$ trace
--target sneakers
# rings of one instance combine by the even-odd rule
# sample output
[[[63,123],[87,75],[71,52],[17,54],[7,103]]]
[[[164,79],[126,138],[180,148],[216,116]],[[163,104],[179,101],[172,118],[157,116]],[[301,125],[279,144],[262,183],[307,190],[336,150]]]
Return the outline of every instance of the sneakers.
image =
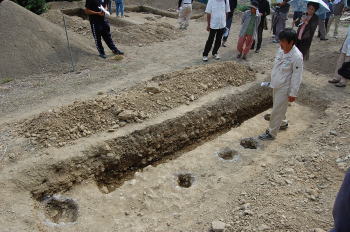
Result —
[[[228,47],[226,45],[226,41],[223,41],[222,43],[222,47]]]
[[[108,57],[104,54],[99,54],[99,58],[100,57],[104,59],[106,59]]]
[[[334,79],[327,81],[332,84],[336,84],[340,82],[340,80]]]
[[[242,58],[243,60],[247,60],[247,56],[245,55],[243,55]]]
[[[254,52],[257,53],[261,52],[260,51],[260,49],[258,49]]]
[[[237,59],[239,59],[243,56],[242,55],[241,53],[237,55]]]
[[[208,60],[208,56],[203,56],[202,60],[205,62],[209,61]]]
[[[216,60],[220,60],[222,58],[218,55],[220,54],[213,54],[213,58]]]
[[[275,138],[270,134],[268,130],[266,132],[258,136],[259,139],[265,141],[270,140],[274,140]]]
[[[345,85],[347,84],[343,83],[340,82],[334,85],[337,87],[342,87],[340,88],[345,87],[347,86]]]
[[[116,55],[124,55],[124,52],[121,51],[117,49],[118,50],[111,51]]]

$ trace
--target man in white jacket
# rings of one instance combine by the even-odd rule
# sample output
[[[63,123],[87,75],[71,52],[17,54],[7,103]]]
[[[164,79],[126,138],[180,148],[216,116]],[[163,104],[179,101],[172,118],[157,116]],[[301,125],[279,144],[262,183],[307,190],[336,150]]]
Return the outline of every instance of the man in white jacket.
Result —
[[[274,65],[271,76],[271,88],[273,88],[273,107],[270,119],[269,127],[265,133],[259,136],[259,139],[264,140],[273,140],[276,138],[277,134],[280,129],[285,129],[289,126],[286,120],[286,114],[288,106],[288,102],[294,102],[296,99],[302,79],[303,67],[303,56],[302,54],[295,45],[297,39],[297,35],[295,31],[291,29],[285,29],[279,34],[280,48],[276,55]]]

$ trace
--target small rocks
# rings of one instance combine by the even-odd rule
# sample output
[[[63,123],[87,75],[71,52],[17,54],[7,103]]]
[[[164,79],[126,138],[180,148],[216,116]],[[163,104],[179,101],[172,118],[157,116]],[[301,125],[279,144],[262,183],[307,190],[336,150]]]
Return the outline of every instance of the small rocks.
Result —
[[[138,113],[134,111],[130,110],[126,110],[122,111],[118,116],[119,121],[120,120],[127,121],[132,121],[136,119],[138,115]]]
[[[147,83],[146,89],[145,87],[146,92],[154,94],[160,93],[161,91],[161,89],[157,83],[153,82],[148,82],[150,83]]]
[[[212,224],[212,231],[215,232],[223,232],[225,230],[226,224],[224,222],[218,221],[213,221]]]
[[[252,138],[245,138],[240,141],[240,145],[244,147],[244,148],[251,149],[257,149],[257,148],[259,144],[258,140],[254,138],[250,137]]]
[[[329,135],[336,136],[337,136],[337,132],[335,130],[331,130],[329,133],[331,134]]]

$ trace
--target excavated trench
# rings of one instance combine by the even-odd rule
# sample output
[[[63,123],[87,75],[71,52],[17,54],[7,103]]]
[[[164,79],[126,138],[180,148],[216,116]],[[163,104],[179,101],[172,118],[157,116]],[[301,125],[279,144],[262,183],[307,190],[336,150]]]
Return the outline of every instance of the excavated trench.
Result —
[[[82,151],[82,154],[41,168],[40,172],[46,175],[39,174],[36,184],[31,185],[31,192],[34,199],[41,201],[55,194],[67,191],[84,180],[93,178],[103,193],[108,193],[114,190],[126,180],[133,176],[134,172],[147,166],[156,164],[172,157],[188,147],[193,146],[233,127],[237,127],[244,121],[270,108],[272,104],[271,91],[267,91],[256,84],[239,93],[227,95],[219,100],[209,103],[176,117],[140,129],[123,136],[119,136],[94,145],[87,149]],[[183,183],[186,188],[192,182],[186,177],[181,177],[178,184]],[[234,159],[236,154],[234,152],[230,154],[223,154],[222,159],[230,159],[230,155]]]

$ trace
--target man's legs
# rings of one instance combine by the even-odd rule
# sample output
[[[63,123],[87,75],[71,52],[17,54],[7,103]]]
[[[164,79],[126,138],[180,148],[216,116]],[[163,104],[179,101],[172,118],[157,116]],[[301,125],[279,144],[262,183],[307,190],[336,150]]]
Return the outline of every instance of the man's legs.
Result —
[[[261,20],[260,25],[259,23],[257,35],[258,36],[257,40],[257,44],[256,51],[259,51],[261,47],[263,34],[264,26],[266,18],[264,17],[262,17]]]
[[[116,16],[119,16],[120,10],[120,5],[119,7],[120,4],[116,2],[118,1],[115,1],[116,9]]]
[[[319,19],[318,23],[319,31],[319,35],[321,40],[325,40],[326,38],[326,31],[325,24],[325,20],[321,19]]]
[[[346,54],[345,53],[341,53],[339,56],[336,66],[335,73],[334,72],[334,77],[335,83],[339,82],[339,84],[344,85],[346,85],[347,81],[347,79],[343,77],[338,74],[338,71],[342,66],[344,62],[349,62],[350,60],[350,56],[346,56]]]
[[[223,29],[219,29],[217,30],[215,42],[212,54],[214,55],[218,54],[218,51],[221,45],[222,38],[225,30],[223,27]]]
[[[120,5],[120,10],[122,18],[124,15],[124,3],[123,1]]]
[[[101,31],[103,30],[101,25],[99,23],[91,22],[90,21],[92,33],[94,38],[97,49],[100,55],[105,55],[105,54],[101,39],[102,34]]]
[[[110,27],[108,23],[106,22],[104,22],[104,25],[103,30],[101,34],[102,34],[102,37],[109,48],[114,52],[118,51],[118,50],[115,45],[112,39],[110,31]]]
[[[269,127],[269,133],[274,137],[276,137],[279,130],[283,122],[286,118],[286,114],[288,106],[288,87],[281,87],[283,88],[273,89],[273,107],[270,120]],[[286,124],[286,120],[284,123]]]
[[[233,14],[231,17],[231,13],[227,18],[226,22],[226,26],[225,31],[223,37],[223,42],[226,42],[229,36],[230,31],[233,19]]]
[[[205,48],[203,54],[203,56],[208,56],[209,53],[212,47],[216,33],[217,33],[217,30],[215,29],[210,29],[209,36],[206,42]]]
[[[334,17],[334,21],[335,25],[334,32],[334,36],[335,38],[338,34],[338,29],[340,21],[341,15],[337,15],[335,16]]]
[[[286,25],[286,19],[284,14],[278,14],[276,17],[276,25],[275,38],[275,42],[279,41],[278,37],[280,33],[280,32],[284,30]]]

